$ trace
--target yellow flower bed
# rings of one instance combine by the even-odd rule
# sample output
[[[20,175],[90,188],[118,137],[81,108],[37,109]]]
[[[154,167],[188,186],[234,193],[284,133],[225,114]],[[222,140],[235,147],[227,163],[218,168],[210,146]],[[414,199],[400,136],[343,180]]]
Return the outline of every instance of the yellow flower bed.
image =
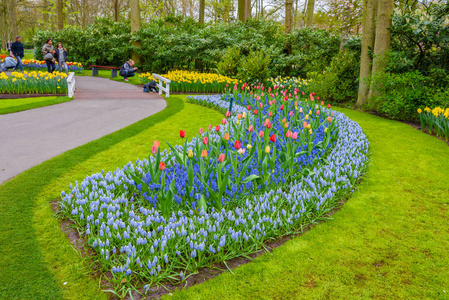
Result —
[[[239,83],[239,81],[235,79],[217,74],[209,73],[203,73],[188,71],[170,71],[166,74],[162,74],[161,76],[171,80],[170,90],[174,92],[221,92],[225,89],[226,85],[234,85]],[[143,84],[148,82],[154,80],[151,73],[144,73],[139,75],[140,79]]]
[[[432,109],[426,106],[423,111],[420,107],[417,111],[419,113],[421,126],[421,129],[423,132],[426,126],[430,134],[434,133],[439,137],[445,137],[446,141],[449,141],[449,108],[436,107]]]
[[[9,76],[4,73],[0,73],[0,93],[17,94],[24,94],[28,93],[33,94],[62,94],[67,93],[67,89],[66,74],[57,72],[51,73],[39,71],[33,71],[29,72],[25,71],[22,73],[18,72],[14,72]]]

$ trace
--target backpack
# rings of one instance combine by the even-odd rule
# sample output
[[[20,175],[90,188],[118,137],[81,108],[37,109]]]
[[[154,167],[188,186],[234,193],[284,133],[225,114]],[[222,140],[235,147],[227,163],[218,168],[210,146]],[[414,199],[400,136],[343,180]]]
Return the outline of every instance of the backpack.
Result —
[[[119,76],[125,76],[125,65],[123,64],[120,68],[119,72]]]

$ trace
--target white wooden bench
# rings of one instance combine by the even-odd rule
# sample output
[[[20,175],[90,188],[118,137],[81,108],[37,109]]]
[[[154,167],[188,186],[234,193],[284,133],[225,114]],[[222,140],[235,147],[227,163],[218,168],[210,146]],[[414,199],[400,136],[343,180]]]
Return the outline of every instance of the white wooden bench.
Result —
[[[70,72],[69,76],[67,77],[68,89],[68,97],[72,98],[74,96],[75,88],[75,74],[74,72]]]
[[[170,80],[155,73],[152,74],[154,80],[157,82],[157,86],[159,90],[159,94],[162,95],[162,92],[165,92],[167,98],[168,97],[170,96],[170,85],[171,81]],[[165,87],[163,86],[163,82],[165,82]],[[157,79],[159,80],[156,80]]]

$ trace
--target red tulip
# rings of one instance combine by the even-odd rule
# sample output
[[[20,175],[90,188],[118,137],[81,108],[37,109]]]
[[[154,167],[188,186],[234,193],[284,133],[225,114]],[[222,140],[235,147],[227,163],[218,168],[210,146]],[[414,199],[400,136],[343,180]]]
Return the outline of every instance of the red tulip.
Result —
[[[218,132],[220,131],[220,125],[218,125],[215,127],[215,131]]]
[[[218,158],[218,160],[221,164],[225,159],[225,154],[223,153],[221,153]]]
[[[270,111],[268,115],[270,116],[268,117],[272,117],[272,115],[273,115],[271,111]]]
[[[254,114],[257,115],[258,113],[258,111],[256,110],[254,110]]]
[[[328,107],[329,110],[331,108],[331,104],[328,104],[327,108]]]
[[[159,170],[162,171],[164,171],[166,167],[164,162],[160,162],[159,166]]]
[[[236,150],[239,150],[241,148],[241,144],[240,141],[236,140],[238,141],[235,141],[235,145],[234,146]]]
[[[312,92],[312,96],[315,96],[315,92]]]
[[[185,131],[181,130],[180,131],[180,137],[183,138],[185,137]]]
[[[276,138],[275,134],[274,134],[270,136],[270,141],[274,143],[275,141],[276,143]]]
[[[283,103],[280,107],[281,110],[285,109],[284,108]]]
[[[248,112],[250,109],[251,111],[251,106],[249,104],[247,107]]]
[[[203,144],[206,145],[208,144],[208,139],[209,138],[205,137],[203,139]]]

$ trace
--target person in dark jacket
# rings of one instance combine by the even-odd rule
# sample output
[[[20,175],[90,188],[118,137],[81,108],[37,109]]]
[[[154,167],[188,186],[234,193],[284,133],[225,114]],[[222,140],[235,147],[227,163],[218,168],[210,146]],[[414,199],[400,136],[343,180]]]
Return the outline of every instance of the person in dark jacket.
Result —
[[[124,77],[124,81],[130,81],[126,78],[135,76],[135,72],[137,69],[137,67],[132,67],[134,66],[134,62],[131,58],[130,60],[124,63],[125,64],[121,66],[119,73],[120,76]]]
[[[21,37],[17,35],[16,40],[11,46],[11,51],[17,61],[17,63],[14,69],[13,68],[14,71],[18,69],[16,68],[20,68],[21,72],[23,72],[23,66],[21,60],[24,56],[24,49],[23,45],[21,41]]]
[[[66,48],[65,48],[61,42],[59,42],[55,51],[55,55],[54,56],[57,62],[58,62],[59,72],[62,72],[62,68],[64,68],[67,75],[68,75],[68,66],[66,62],[67,62],[68,56]]]

